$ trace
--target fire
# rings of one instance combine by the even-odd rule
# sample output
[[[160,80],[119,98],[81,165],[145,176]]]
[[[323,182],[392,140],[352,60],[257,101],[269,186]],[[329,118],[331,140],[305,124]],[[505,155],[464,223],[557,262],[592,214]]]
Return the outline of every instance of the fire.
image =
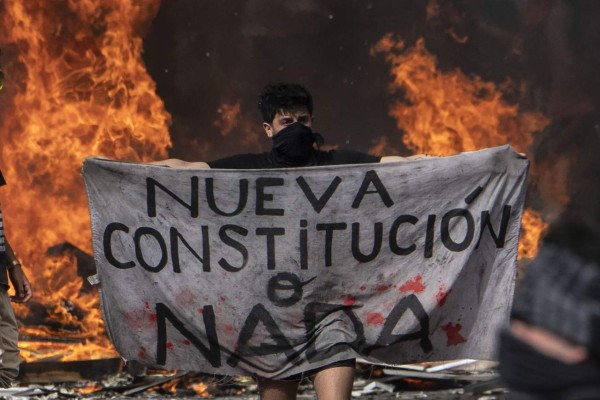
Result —
[[[79,344],[65,343],[63,349],[55,343],[21,341],[22,355],[28,360],[51,357],[66,360],[112,357],[117,355],[105,334],[96,291],[82,291],[83,279],[77,275],[75,257],[72,252],[56,256],[46,255],[48,248],[67,242],[84,253],[92,254],[87,202],[80,171],[84,158],[91,155],[134,161],[147,161],[164,158],[171,143],[168,132],[170,117],[155,92],[155,84],[146,71],[141,59],[142,36],[159,8],[159,0],[136,2],[128,0],[26,1],[4,0],[0,45],[4,50],[6,79],[1,101],[2,169],[8,183],[2,194],[8,238],[24,264],[35,291],[31,305],[18,307],[17,312],[22,320],[41,308],[52,323],[41,326],[24,326],[20,334],[25,337],[59,337],[66,341],[74,340]]]
[[[183,379],[179,378],[165,383],[160,386],[160,389],[164,392],[170,394],[175,394],[177,391],[177,387],[181,382],[182,380]]]
[[[190,388],[198,395],[203,397],[207,397],[210,396],[210,392],[208,390],[209,388],[207,384],[203,382],[197,382],[199,383],[194,383],[190,385]]]
[[[243,151],[254,152],[259,151],[261,147],[257,147],[261,137],[263,136],[262,129],[258,129],[254,120],[243,113],[240,100],[223,103],[216,111],[217,115],[213,122],[213,126],[217,128],[218,132],[221,136],[226,137],[237,144],[237,147]],[[200,145],[197,139],[191,146],[196,148],[198,154],[206,154],[211,152],[211,144],[203,140]]]
[[[23,356],[30,361],[45,358],[68,360],[112,357],[117,355],[105,334],[96,291],[84,289],[84,280],[76,273],[79,266],[76,251],[47,255],[48,249],[64,243],[88,255],[92,253],[87,203],[80,172],[83,159],[91,155],[141,162],[166,158],[170,142],[168,131],[170,119],[141,60],[142,37],[159,8],[159,0],[62,0],[49,2],[44,0],[3,0],[2,5],[0,43],[6,58],[3,66],[7,79],[0,97],[2,146],[1,167],[8,184],[2,194],[8,237],[24,264],[35,291],[33,305],[16,307],[20,318],[25,321],[36,310],[43,310],[43,324],[26,324],[21,331],[22,336],[40,338],[36,341],[21,341]],[[409,49],[388,34],[373,49],[373,53],[383,53],[393,69],[392,94],[402,91],[406,102],[396,101],[390,112],[403,132],[403,143],[415,152],[445,155],[507,143],[524,152],[531,142],[531,135],[545,126],[549,121],[539,113],[521,111],[501,98],[504,87],[464,75],[460,71],[442,72],[437,69],[435,57],[428,53],[422,39]],[[236,103],[224,104],[214,125],[226,136],[239,124],[240,106]],[[528,243],[537,244],[541,228],[535,234],[525,229]],[[537,250],[533,248],[519,253],[526,258],[534,255]],[[49,337],[61,339],[53,342],[41,341]],[[544,228],[539,216],[534,221]]]
[[[159,386],[149,389],[152,391],[159,391],[166,394],[175,395],[181,389],[187,392],[192,392],[201,397],[211,397],[211,389],[216,386],[212,379],[204,377],[196,373],[188,373],[183,376],[169,380]],[[172,371],[176,373],[178,371]]]
[[[104,388],[103,386],[96,384],[98,383],[94,383],[87,386],[80,388],[75,388],[74,391],[75,393],[83,395],[89,394],[102,391]]]
[[[521,234],[519,243],[518,254],[519,259],[525,258],[529,259],[533,259],[537,253],[540,238],[544,236],[549,226],[543,222],[539,213],[529,209],[525,209],[523,214]]]
[[[532,142],[532,133],[539,131],[548,124],[549,120],[540,113],[532,112],[520,112],[518,107],[503,100],[500,88],[494,82],[486,82],[477,77],[471,78],[460,71],[444,72],[438,70],[436,58],[426,50],[424,40],[420,39],[415,46],[404,51],[404,42],[393,39],[391,35],[386,35],[372,48],[372,53],[384,53],[388,63],[392,65],[392,73],[394,80],[390,87],[391,93],[404,92],[405,101],[398,101],[391,107],[390,114],[397,119],[397,127],[405,132],[402,140],[406,146],[418,153],[432,153],[438,155],[449,155],[509,143],[519,151],[524,152]]]
[[[239,125],[239,120],[241,108],[240,102],[238,101],[233,104],[224,104],[216,111],[219,115],[218,119],[213,122],[213,125],[218,128],[222,136],[226,136],[230,134],[233,129]]]
[[[389,89],[392,94],[402,93],[403,98],[392,105],[389,112],[397,121],[397,127],[404,132],[403,143],[416,153],[428,153],[442,156],[510,143],[518,152],[526,152],[532,141],[532,135],[548,125],[549,119],[537,112],[521,111],[519,107],[503,99],[503,91],[514,90],[514,84],[509,81],[500,86],[492,82],[487,82],[478,77],[470,77],[458,70],[447,72],[438,70],[436,57],[428,52],[423,39],[418,40],[414,46],[407,49],[403,41],[395,39],[388,33],[371,50],[372,55],[382,53],[391,67],[392,82]],[[534,211],[527,211],[522,226],[526,238],[521,243],[520,256],[535,257],[540,236],[544,231],[545,225]]]

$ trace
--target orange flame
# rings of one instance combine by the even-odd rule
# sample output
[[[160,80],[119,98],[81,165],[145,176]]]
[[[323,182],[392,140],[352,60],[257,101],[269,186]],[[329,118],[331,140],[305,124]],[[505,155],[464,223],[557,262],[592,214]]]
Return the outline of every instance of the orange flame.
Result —
[[[193,373],[186,376],[168,381],[162,384],[158,387],[151,388],[150,391],[154,391],[158,390],[173,395],[177,393],[179,389],[183,389],[186,391],[193,391],[197,396],[206,397],[212,396],[210,390],[214,385],[213,383],[204,380],[196,374]]]
[[[198,395],[203,397],[207,397],[210,396],[209,387],[206,383],[202,382],[197,382],[199,383],[194,383],[190,384],[190,388]]]
[[[482,81],[479,77],[470,78],[460,71],[444,72],[438,70],[436,57],[428,52],[423,39],[418,40],[415,46],[404,51],[404,42],[393,39],[390,33],[381,39],[372,49],[372,54],[384,53],[387,61],[392,67],[393,82],[390,87],[391,93],[404,92],[405,101],[397,101],[390,110],[390,115],[396,118],[398,128],[404,131],[403,141],[406,146],[418,153],[433,153],[437,155],[449,155],[508,143],[523,153],[531,143],[533,134],[546,126],[550,121],[540,113],[532,112],[520,112],[518,106],[510,104],[502,99],[502,93],[495,83]]]
[[[404,132],[403,143],[416,153],[431,153],[437,155],[448,155],[506,144],[511,144],[518,152],[525,152],[532,141],[532,135],[548,125],[549,119],[537,112],[521,111],[517,105],[511,104],[503,99],[502,89],[506,90],[513,85],[509,81],[501,87],[492,82],[487,82],[478,77],[470,77],[458,71],[445,72],[438,70],[436,57],[428,52],[423,39],[418,40],[414,47],[406,49],[403,41],[395,39],[388,33],[371,50],[372,55],[382,53],[390,65],[393,79],[390,88],[391,94],[402,93],[404,98],[395,102],[388,113],[396,119],[398,128]],[[522,226],[526,239],[521,242],[520,256],[534,257],[537,252],[537,246],[545,225],[534,211],[527,211]]]
[[[136,2],[128,0],[67,0],[58,2],[5,0],[3,5],[1,46],[17,57],[4,66],[7,77],[5,88],[0,126],[2,137],[2,170],[9,185],[3,191],[7,236],[22,260],[35,291],[33,302],[43,307],[59,325],[71,327],[48,333],[48,327],[24,327],[20,333],[27,335],[74,336],[85,339],[77,346],[70,344],[52,354],[47,343],[20,342],[27,361],[52,356],[67,360],[110,357],[116,354],[105,335],[96,292],[81,293],[82,279],[76,275],[74,257],[49,258],[44,254],[48,248],[66,242],[91,255],[89,216],[80,170],[85,157],[92,155],[135,161],[148,161],[166,157],[168,148],[171,144],[168,132],[170,117],[155,92],[155,84],[147,73],[141,59],[143,33],[159,8],[159,0]],[[27,316],[32,310],[22,306],[17,309],[18,315]],[[84,318],[72,312],[73,308],[85,312]]]
[[[73,389],[75,393],[84,395],[102,391],[104,387],[96,383],[94,383],[87,386],[79,388],[75,388]]]
[[[540,214],[530,209],[525,209],[522,218],[522,225],[518,251],[518,258],[520,259],[524,258],[533,259],[538,252],[540,238],[544,236],[548,229],[548,225],[542,221]]]

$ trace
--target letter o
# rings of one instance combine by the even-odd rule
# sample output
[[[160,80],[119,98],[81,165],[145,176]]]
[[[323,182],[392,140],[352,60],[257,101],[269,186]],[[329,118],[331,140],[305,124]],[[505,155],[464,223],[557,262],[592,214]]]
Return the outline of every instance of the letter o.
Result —
[[[143,268],[150,272],[159,272],[166,266],[168,258],[167,255],[167,247],[165,241],[159,232],[153,228],[145,227],[141,227],[136,230],[134,237],[135,249],[137,260]],[[152,266],[145,261],[141,247],[141,239],[145,236],[152,236],[156,241],[160,247],[161,254],[161,258],[156,266]]]
[[[472,241],[474,236],[474,220],[468,209],[455,209],[448,212],[443,216],[440,229],[441,231],[441,239],[445,247],[451,251],[458,252],[466,249]],[[467,228],[465,236],[462,242],[455,242],[450,236],[450,232],[449,228],[450,222],[453,218],[457,218],[460,217],[464,218],[467,224]]]
[[[288,307],[295,304],[302,298],[303,292],[303,283],[297,275],[286,272],[282,272],[271,278],[268,283],[267,288],[267,293],[268,297],[276,306],[283,307]]]

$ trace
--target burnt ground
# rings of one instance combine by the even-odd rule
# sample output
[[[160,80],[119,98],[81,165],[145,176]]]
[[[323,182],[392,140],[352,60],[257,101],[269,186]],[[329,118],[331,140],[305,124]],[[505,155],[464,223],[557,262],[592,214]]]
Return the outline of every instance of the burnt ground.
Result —
[[[8,389],[0,389],[0,399],[129,399],[133,398],[148,399],[156,398],[165,399],[259,399],[256,381],[247,377],[223,377],[190,372],[173,371],[135,370],[124,366],[120,359],[67,363],[58,363],[43,365],[36,363],[23,365],[19,386]],[[431,372],[358,363],[353,390],[353,399],[378,400],[392,399],[475,400],[505,400],[508,393],[493,367],[477,370],[466,367]],[[298,393],[298,400],[316,398],[312,383],[308,378],[301,382]]]

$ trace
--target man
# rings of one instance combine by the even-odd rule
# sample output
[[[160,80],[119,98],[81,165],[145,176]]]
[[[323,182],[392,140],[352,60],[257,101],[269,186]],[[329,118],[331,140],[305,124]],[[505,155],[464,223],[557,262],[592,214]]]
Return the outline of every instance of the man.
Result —
[[[19,369],[19,351],[17,346],[18,336],[18,328],[11,302],[23,303],[28,301],[32,296],[32,288],[27,278],[22,270],[21,265],[5,236],[4,233],[1,205],[0,206],[0,387],[4,388],[10,387],[18,375]],[[15,291],[15,295],[9,298],[7,291],[9,288],[9,284],[6,272]],[[0,170],[0,187],[6,183]]]
[[[18,328],[11,302],[23,303],[28,301],[32,296],[32,290],[30,284],[22,270],[20,262],[13,251],[4,234],[4,229],[1,205],[0,203],[0,387],[5,388],[10,386],[17,376],[19,371],[19,353],[17,345],[18,337]],[[7,276],[7,272],[16,294],[10,298],[7,293],[9,286]],[[0,90],[2,90],[4,82],[4,74],[0,65]],[[0,170],[0,187],[7,184]]]
[[[510,400],[584,400],[600,398],[600,252],[598,228],[581,219],[564,219],[553,225],[537,257],[528,268],[515,300],[510,327],[502,332],[499,353],[501,374],[511,392]]]
[[[575,141],[571,151],[575,151],[579,174],[573,174],[569,183],[570,202],[556,220],[552,222],[538,254],[525,271],[514,301],[510,326],[501,332],[499,353],[500,373],[510,391],[509,400],[579,400],[600,399],[600,190],[597,183],[600,172],[600,160],[597,156],[600,146],[600,135],[588,134],[594,130],[593,125],[586,132],[585,141]],[[595,116],[585,123],[576,122],[584,127],[598,122]]]
[[[398,161],[406,159],[401,157],[379,157],[359,152],[347,150],[338,150],[322,151],[318,149],[323,142],[322,136],[311,129],[313,124],[313,101],[310,92],[298,84],[281,83],[266,86],[259,97],[259,107],[263,120],[262,127],[268,137],[274,141],[270,152],[254,154],[241,154],[209,162],[194,162],[190,163],[174,159],[156,162],[159,164],[182,168],[256,169],[283,168],[310,166],[338,165]],[[355,367],[355,359],[335,363],[315,371],[310,371],[304,374],[313,378],[317,397],[321,400],[350,399]],[[259,389],[262,400],[295,399],[301,375],[283,380],[259,380]]]
[[[322,165],[336,165],[381,162],[389,162],[420,158],[425,156],[419,155],[405,158],[397,156],[378,157],[354,151],[344,150],[321,151],[314,148],[314,144],[320,146],[323,142],[321,135],[312,131],[313,119],[313,102],[311,93],[301,85],[283,83],[268,86],[264,88],[259,98],[259,107],[263,120],[262,126],[267,136],[273,140],[273,146],[270,152],[254,154],[241,154],[209,162],[187,162],[176,159],[171,159],[155,162],[154,164],[183,168],[259,169],[309,166]]]

